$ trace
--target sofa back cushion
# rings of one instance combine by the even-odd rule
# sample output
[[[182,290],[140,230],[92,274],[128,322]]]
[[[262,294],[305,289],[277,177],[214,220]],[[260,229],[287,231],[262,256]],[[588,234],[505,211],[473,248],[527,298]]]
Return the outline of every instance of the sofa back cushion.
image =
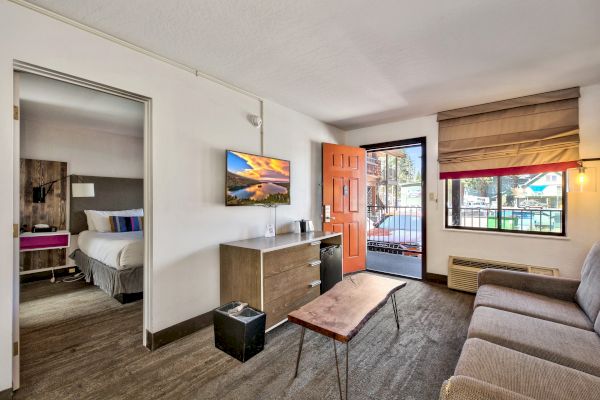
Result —
[[[597,318],[600,311],[600,242],[597,242],[592,248],[585,259],[581,275],[581,282],[576,293],[576,300],[593,324]]]

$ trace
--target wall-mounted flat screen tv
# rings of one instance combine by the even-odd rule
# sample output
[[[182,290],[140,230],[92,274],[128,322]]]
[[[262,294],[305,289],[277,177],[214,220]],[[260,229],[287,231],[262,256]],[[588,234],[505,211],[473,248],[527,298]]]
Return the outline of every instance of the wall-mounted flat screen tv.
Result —
[[[290,205],[290,161],[227,150],[226,155],[226,206],[261,205]]]

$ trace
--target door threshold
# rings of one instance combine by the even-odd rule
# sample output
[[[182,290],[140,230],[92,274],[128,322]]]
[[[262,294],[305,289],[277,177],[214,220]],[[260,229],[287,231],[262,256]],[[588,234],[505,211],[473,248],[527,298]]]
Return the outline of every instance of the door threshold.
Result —
[[[423,279],[422,277],[418,277],[414,276],[391,272],[380,269],[378,269],[371,267],[367,267],[366,270],[368,272],[377,273],[390,276],[397,277],[412,279],[422,281]]]

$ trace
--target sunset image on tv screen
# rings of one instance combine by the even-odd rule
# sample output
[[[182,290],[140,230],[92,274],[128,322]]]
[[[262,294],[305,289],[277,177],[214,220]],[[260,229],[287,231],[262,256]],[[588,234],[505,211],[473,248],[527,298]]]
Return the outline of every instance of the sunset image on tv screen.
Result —
[[[227,172],[226,181],[227,189],[226,201],[227,205],[253,205],[290,204],[290,165],[289,161],[232,151],[227,151]]]

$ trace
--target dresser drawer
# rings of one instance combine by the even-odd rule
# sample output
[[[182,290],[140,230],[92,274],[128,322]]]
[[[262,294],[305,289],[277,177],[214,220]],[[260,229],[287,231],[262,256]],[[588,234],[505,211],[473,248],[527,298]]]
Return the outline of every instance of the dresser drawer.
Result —
[[[269,303],[266,303],[263,311],[266,313],[266,327],[268,328],[286,319],[288,314],[318,297],[320,294],[320,286],[318,285],[314,287],[298,289]]]
[[[269,252],[263,254],[263,273],[265,278],[282,272],[320,260],[320,251],[319,241],[314,242]]]
[[[264,279],[264,295],[263,300],[265,304],[281,297],[289,295],[293,293],[300,293],[297,291],[308,291],[312,284],[320,280],[320,269],[319,265],[313,266],[306,264],[305,265],[268,277]]]

